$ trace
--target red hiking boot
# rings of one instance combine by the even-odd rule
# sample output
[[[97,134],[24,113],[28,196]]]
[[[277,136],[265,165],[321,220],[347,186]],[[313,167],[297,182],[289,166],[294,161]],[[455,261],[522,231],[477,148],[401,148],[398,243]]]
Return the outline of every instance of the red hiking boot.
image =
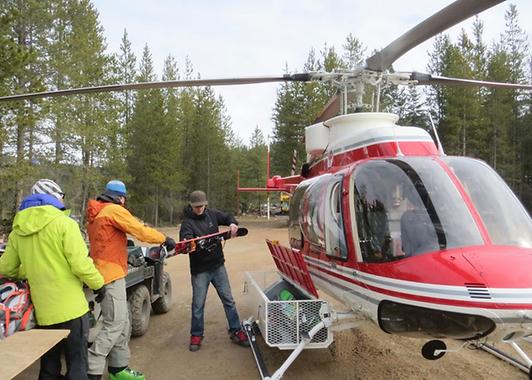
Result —
[[[189,350],[190,351],[194,352],[199,350],[200,348],[203,337],[201,336],[196,336],[192,335],[190,339]]]
[[[249,347],[250,345],[248,338],[244,330],[241,329],[230,333],[230,338],[234,343],[244,347]]]

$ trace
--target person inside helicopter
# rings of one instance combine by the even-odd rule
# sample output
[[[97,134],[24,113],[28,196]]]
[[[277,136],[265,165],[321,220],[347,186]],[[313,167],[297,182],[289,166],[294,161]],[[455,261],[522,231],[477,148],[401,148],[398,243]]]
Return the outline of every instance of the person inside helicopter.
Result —
[[[358,232],[359,236],[362,255],[364,262],[381,262],[385,261],[392,256],[392,242],[389,223],[388,212],[388,206],[386,190],[388,187],[384,177],[376,176],[370,176],[364,170],[357,173],[356,184],[356,211]]]
[[[421,253],[433,251],[439,249],[439,244],[435,226],[422,199],[423,194],[427,194],[427,191],[422,191],[421,186],[411,187],[404,186],[408,189],[404,193],[404,197],[406,204],[406,209],[400,220],[402,249],[406,257],[417,255]]]

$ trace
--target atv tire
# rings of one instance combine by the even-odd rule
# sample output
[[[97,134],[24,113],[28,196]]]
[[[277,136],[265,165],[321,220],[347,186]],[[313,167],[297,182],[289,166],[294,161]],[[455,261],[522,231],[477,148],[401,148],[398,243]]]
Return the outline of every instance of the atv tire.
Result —
[[[161,294],[159,298],[154,302],[152,304],[153,311],[157,314],[163,314],[169,311],[172,304],[172,286],[170,277],[168,273],[164,271],[162,279],[162,285]]]
[[[131,291],[129,299],[131,314],[131,336],[136,337],[144,335],[148,329],[151,310],[150,295],[148,288],[144,285],[138,285]]]

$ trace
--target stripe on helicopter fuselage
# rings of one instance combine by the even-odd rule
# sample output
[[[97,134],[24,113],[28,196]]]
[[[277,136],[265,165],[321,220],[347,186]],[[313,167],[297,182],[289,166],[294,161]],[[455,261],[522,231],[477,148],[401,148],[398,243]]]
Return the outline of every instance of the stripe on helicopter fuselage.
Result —
[[[387,136],[383,136],[381,137],[375,137],[333,149],[329,153],[335,156],[342,154],[344,154],[365,148],[367,148],[378,145],[390,143],[409,142],[433,143],[433,141],[430,137],[416,136],[399,136],[395,137]],[[313,167],[328,159],[326,152],[324,156],[310,166]]]
[[[332,150],[332,154],[338,154],[352,150],[368,147],[372,145],[401,141],[402,142],[408,141],[415,142],[433,142],[432,138],[428,137],[420,136],[385,136],[381,137],[375,137],[354,143],[343,146]]]
[[[341,283],[342,280],[325,273],[318,273],[310,268],[309,271],[320,280],[342,290],[359,299],[370,303],[376,306],[378,306],[382,299],[380,299],[373,297],[368,294],[364,294],[354,289],[350,286],[346,286]],[[466,307],[450,305],[442,305],[452,307],[452,309],[446,311],[474,315],[482,315],[485,313],[473,307]],[[523,324],[523,316],[515,317],[508,317],[498,314],[496,316],[499,321],[506,324]],[[415,304],[410,304],[410,306],[416,306],[429,309],[442,310],[439,304],[415,301]],[[407,304],[408,299],[400,298],[398,302]],[[497,311],[505,311],[513,312],[516,310],[501,310],[497,309]],[[381,295],[384,294],[376,292]],[[439,306],[436,309],[435,306]]]
[[[316,272],[312,272],[314,273],[312,274],[321,280],[326,282],[330,282],[334,283],[334,287],[340,288],[346,292],[366,301],[374,304],[377,305],[379,304],[380,300],[374,298],[355,290],[351,287],[342,285],[340,282],[335,281],[331,281],[329,277],[324,276]]]
[[[425,298],[427,302],[441,304],[447,303],[469,307],[494,308],[514,309],[518,308],[527,309],[531,309],[532,299],[530,296],[532,293],[532,289],[511,289],[489,288],[490,295],[492,299],[472,298],[466,287],[445,285],[416,283],[409,281],[399,280],[373,275],[356,270],[337,267],[333,268],[325,262],[311,257],[305,256],[307,263],[330,275],[352,284],[369,287],[379,293],[395,294],[400,298],[414,298],[421,297]],[[493,302],[495,298],[497,302]]]

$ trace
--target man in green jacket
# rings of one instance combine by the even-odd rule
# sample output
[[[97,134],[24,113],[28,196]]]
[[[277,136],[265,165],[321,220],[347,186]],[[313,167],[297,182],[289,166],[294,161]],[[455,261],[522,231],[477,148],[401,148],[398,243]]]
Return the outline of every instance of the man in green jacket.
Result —
[[[34,184],[31,195],[23,200],[15,217],[5,252],[0,258],[0,274],[15,278],[26,278],[29,284],[37,322],[40,328],[55,329],[70,329],[70,335],[41,357],[39,380],[65,379],[76,380],[86,380],[88,367],[88,335],[89,329],[88,304],[83,291],[83,282],[98,294],[97,300],[101,301],[105,293],[103,278],[94,265],[76,222],[69,217],[63,203],[64,194],[58,184],[49,179],[41,179]],[[65,354],[67,373],[61,377],[61,353]]]

